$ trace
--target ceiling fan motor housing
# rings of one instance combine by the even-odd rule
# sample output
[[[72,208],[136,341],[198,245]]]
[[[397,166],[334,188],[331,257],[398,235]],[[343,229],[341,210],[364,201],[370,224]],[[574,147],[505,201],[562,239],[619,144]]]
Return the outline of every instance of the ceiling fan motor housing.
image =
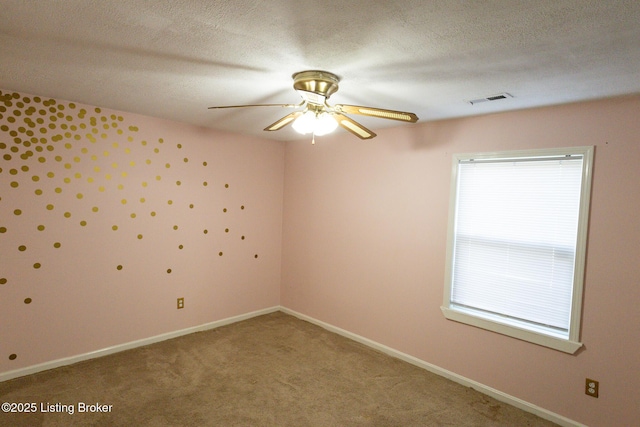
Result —
[[[296,73],[292,76],[294,83],[294,89],[300,92],[305,100],[314,104],[323,105],[326,100],[334,93],[338,90],[339,86],[338,84],[340,80],[337,75],[325,71],[317,70],[309,70]],[[313,96],[312,94],[318,95]]]

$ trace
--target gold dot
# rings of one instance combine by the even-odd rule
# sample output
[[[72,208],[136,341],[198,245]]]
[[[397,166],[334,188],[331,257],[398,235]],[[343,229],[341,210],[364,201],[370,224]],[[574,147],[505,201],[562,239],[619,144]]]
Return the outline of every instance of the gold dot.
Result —
[[[85,225],[86,227],[87,222],[83,220],[81,222],[80,220],[80,225],[84,227]]]
[[[34,269],[39,269],[41,266],[41,264],[39,263],[35,263],[33,266]]]
[[[52,210],[54,209],[54,205],[50,204],[49,203],[46,207],[47,210]]]
[[[54,178],[54,176],[55,176],[53,172],[48,172],[47,175],[49,178]]]
[[[176,181],[176,185],[180,186],[181,185],[181,181]]]
[[[168,200],[167,203],[170,205],[172,205],[173,201],[172,200]]]
[[[171,269],[167,269],[167,273],[169,274],[173,271]]]
[[[225,212],[226,214],[227,210],[226,208],[225,208],[223,208],[223,212]]]
[[[9,356],[9,360],[14,360],[18,357],[17,356],[16,354],[12,354],[10,355]]]
[[[44,192],[40,189],[36,189],[35,192],[36,195],[42,195],[43,193]]]
[[[0,285],[3,285],[7,283],[7,279],[5,278],[0,278]]]
[[[19,183],[14,181],[10,183],[11,187],[16,188],[19,186]]]
[[[258,258],[258,254],[256,254],[255,253],[254,258]]]
[[[26,304],[30,304],[32,301],[32,299],[30,298],[25,298],[24,303]]]
[[[156,212],[153,211],[149,214],[153,217],[157,216],[156,215]]]
[[[142,187],[147,187],[148,183],[147,185],[147,182],[142,182]]]
[[[177,144],[177,148],[180,149],[182,148],[182,145],[181,144]]]
[[[126,199],[122,199],[121,202],[123,205],[127,203],[127,200]]]
[[[0,233],[6,233],[7,229],[6,227],[0,227]]]
[[[229,188],[229,184],[225,184],[225,188]]]
[[[154,151],[155,153],[159,153],[159,149],[157,148],[155,148]]]
[[[143,197],[139,199],[140,203],[145,203],[146,199]]]
[[[206,182],[207,181],[203,182],[203,186],[207,186],[209,184]]]
[[[25,245],[22,245],[18,247],[18,250],[22,252],[26,250],[27,249]]]
[[[173,228],[174,230],[178,230],[178,226],[176,225],[174,225]]]
[[[131,213],[130,216],[133,220],[134,219],[136,218],[136,213]]]
[[[61,246],[62,245],[58,242],[55,242],[53,246],[55,247],[53,248],[60,248]]]
[[[193,206],[195,205],[191,204],[190,203],[189,208],[193,209],[195,207]]]
[[[75,196],[79,199],[82,199],[83,198],[83,194],[82,193],[79,193]]]
[[[87,182],[92,183],[94,182],[94,178],[92,177],[88,177],[87,180]]]
[[[241,236],[241,240],[245,240],[245,236]]]
[[[219,256],[222,256],[223,254],[223,252],[219,252]]]
[[[165,166],[166,168],[170,168],[170,164],[168,163],[166,163]]]
[[[123,268],[123,266],[122,265],[118,265],[116,268],[118,269],[116,270],[122,270]]]
[[[157,176],[154,178],[158,181],[162,180],[161,179],[161,176]]]
[[[184,246],[181,244],[177,247],[181,250],[181,248],[182,250]]]
[[[62,190],[60,187],[56,187],[54,191],[59,194],[60,192],[61,194]]]
[[[71,179],[67,177],[63,179],[63,181],[68,184],[71,182]]]
[[[14,211],[14,215],[16,215],[17,216],[22,214],[22,211],[19,209],[15,209]]]
[[[124,189],[124,185],[123,184],[119,184],[117,187],[118,190],[122,190]]]
[[[138,234],[137,237],[138,239],[142,239],[143,237],[143,235],[142,234]]]
[[[94,206],[93,208],[92,206],[92,211],[94,212],[98,212],[99,208]]]
[[[117,225],[113,225],[112,228],[113,231],[117,231],[118,230],[118,226]]]
[[[104,186],[101,186],[97,189],[101,192],[104,192],[105,191],[105,187]]]
[[[189,161],[188,158],[184,158],[183,160],[185,163]]]
[[[64,215],[64,217],[69,218],[71,217],[71,213],[69,212],[65,212]]]
[[[45,228],[45,226],[43,225],[38,225],[37,229],[40,231],[43,231]]]
[[[208,230],[206,229],[204,230],[203,231],[204,234],[208,234]]]
[[[245,207],[243,204],[240,208],[242,209],[240,210],[244,210],[245,208]]]

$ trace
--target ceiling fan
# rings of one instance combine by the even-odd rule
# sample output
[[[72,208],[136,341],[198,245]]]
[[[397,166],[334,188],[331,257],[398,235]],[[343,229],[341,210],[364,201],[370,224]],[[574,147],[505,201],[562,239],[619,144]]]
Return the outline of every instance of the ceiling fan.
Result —
[[[371,139],[377,135],[345,114],[353,114],[414,123],[418,121],[418,117],[413,113],[362,106],[347,105],[343,104],[329,105],[327,101],[331,95],[337,91],[340,78],[334,74],[326,71],[314,70],[308,70],[293,74],[293,86],[302,98],[302,102],[298,104],[258,104],[208,107],[211,109],[239,108],[254,107],[271,107],[302,108],[281,118],[264,129],[266,131],[277,131],[290,124],[298,132],[304,134],[312,133],[314,142],[316,136],[324,135],[334,130],[338,125],[362,139]]]

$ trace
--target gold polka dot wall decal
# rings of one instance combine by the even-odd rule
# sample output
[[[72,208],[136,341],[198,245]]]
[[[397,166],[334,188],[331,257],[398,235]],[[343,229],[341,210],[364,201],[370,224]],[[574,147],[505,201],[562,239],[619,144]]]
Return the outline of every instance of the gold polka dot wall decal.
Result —
[[[54,191],[59,194],[63,191],[62,190],[60,187],[56,187]]]
[[[166,168],[170,168],[171,165],[168,163],[166,163],[165,166]]]
[[[161,179],[161,175],[160,177],[159,175],[154,178],[158,181],[162,180]]]
[[[229,230],[227,227],[225,230],[225,233],[228,233],[229,231]]]
[[[48,178],[54,178],[55,174],[52,172],[48,172],[47,175]]]
[[[80,226],[84,226],[83,227],[87,225],[87,222],[83,220],[81,221],[80,222]]]
[[[153,162],[149,159],[146,159],[145,162],[148,166],[149,165]]]
[[[178,230],[178,226],[176,225],[174,225],[173,228],[173,230]]]
[[[20,245],[18,248],[18,250],[22,252],[25,251],[27,250],[25,249],[27,249],[25,245]]]
[[[147,187],[148,183],[147,185],[147,182],[142,182],[142,187]]]
[[[183,160],[185,163],[189,161],[188,158],[184,158]]]
[[[10,355],[9,356],[9,360],[14,360],[18,357],[17,356],[16,354],[12,354]]]
[[[68,184],[71,182],[71,179],[67,177],[63,179],[63,183],[64,181],[67,185]]]
[[[92,211],[94,212],[98,212],[99,210],[99,208],[95,206],[93,208],[92,206]]]
[[[170,274],[171,274],[172,270],[173,269],[167,269],[167,273]]]
[[[0,285],[3,285],[7,283],[7,279],[5,278],[0,278]]]
[[[159,153],[159,149],[157,148],[155,148],[154,151],[156,154]]]
[[[41,264],[39,263],[34,263],[33,266],[34,269],[39,269],[41,266]]]
[[[256,254],[255,253],[254,258],[258,258],[258,254]]]
[[[15,209],[14,211],[14,215],[18,216],[22,214],[22,211],[19,209]]]
[[[136,218],[136,214],[135,213],[131,213],[130,216],[133,220],[134,219]]]
[[[243,205],[241,205],[240,209],[243,210],[245,209],[245,206]]]
[[[5,227],[0,227],[0,233],[5,233],[7,232],[7,228]]]
[[[229,188],[229,184],[225,184],[225,188]]]
[[[142,239],[143,237],[143,235],[142,234],[138,234],[137,237],[138,239]]]
[[[219,252],[219,256],[222,256],[223,254],[223,252]]]
[[[19,183],[14,181],[10,183],[10,186],[14,188],[17,188],[19,185]]]
[[[158,141],[158,142],[162,144],[164,142],[163,138],[159,138]]]
[[[245,240],[245,236],[243,236],[245,235],[241,236],[241,240]]]
[[[153,217],[157,216],[156,215],[156,212],[153,211],[149,214]]]
[[[71,213],[69,212],[65,212],[64,215],[65,218],[69,218],[71,217]]]
[[[117,231],[118,230],[118,226],[117,225],[113,225],[112,228],[113,231]]]
[[[46,207],[47,210],[52,210],[54,209],[54,205],[52,204],[48,204]]]
[[[94,178],[92,177],[88,177],[87,180],[88,183],[92,183],[94,182]]]
[[[32,299],[30,298],[25,298],[24,301],[25,304],[30,304],[32,301]]]
[[[81,199],[83,198],[83,194],[81,193],[77,193],[76,196],[77,199]]]
[[[118,184],[117,188],[118,190],[122,190],[124,189],[124,185],[122,184]]]
[[[176,185],[180,186],[181,185],[181,181],[176,181]]]
[[[122,203],[123,205],[127,203],[127,200],[126,199],[122,199],[121,201],[121,205]]]
[[[147,141],[143,140],[141,141],[141,145],[146,146],[147,145]]]
[[[39,231],[43,231],[45,230],[45,226],[43,225],[38,225],[37,228]]]
[[[105,187],[103,186],[99,186],[98,190],[101,192],[104,192],[105,191]]]
[[[139,199],[140,203],[145,203],[146,199],[143,197]]]
[[[121,265],[119,265],[115,268],[118,270],[122,270],[123,268],[123,266]]]
[[[223,212],[226,213],[227,212],[227,208],[223,208]]]
[[[56,242],[53,244],[54,248],[60,248],[61,246],[62,245],[58,242]]]
[[[111,180],[112,177],[111,174],[105,174],[105,179],[107,180]]]
[[[207,162],[205,162],[207,161],[203,162],[203,166],[207,166]]]
[[[172,200],[168,200],[167,202],[170,206],[171,204],[172,206],[173,202]]]
[[[209,184],[206,182],[207,181],[203,182],[203,186],[207,186]]]
[[[203,231],[204,234],[208,234],[208,230],[206,229],[204,230]]]
[[[181,244],[177,247],[181,250],[182,250],[184,246]]]
[[[191,203],[189,206],[190,209],[193,209],[194,207],[193,203],[192,205]]]

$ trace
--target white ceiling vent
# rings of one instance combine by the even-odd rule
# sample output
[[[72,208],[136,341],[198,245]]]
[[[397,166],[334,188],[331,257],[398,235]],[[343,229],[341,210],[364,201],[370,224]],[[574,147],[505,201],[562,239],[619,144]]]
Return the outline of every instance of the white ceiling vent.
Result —
[[[488,96],[484,98],[482,98],[466,101],[467,102],[472,105],[474,105],[485,102],[494,101],[505,100],[503,99],[513,98],[513,96],[508,93],[500,93],[494,95]]]

